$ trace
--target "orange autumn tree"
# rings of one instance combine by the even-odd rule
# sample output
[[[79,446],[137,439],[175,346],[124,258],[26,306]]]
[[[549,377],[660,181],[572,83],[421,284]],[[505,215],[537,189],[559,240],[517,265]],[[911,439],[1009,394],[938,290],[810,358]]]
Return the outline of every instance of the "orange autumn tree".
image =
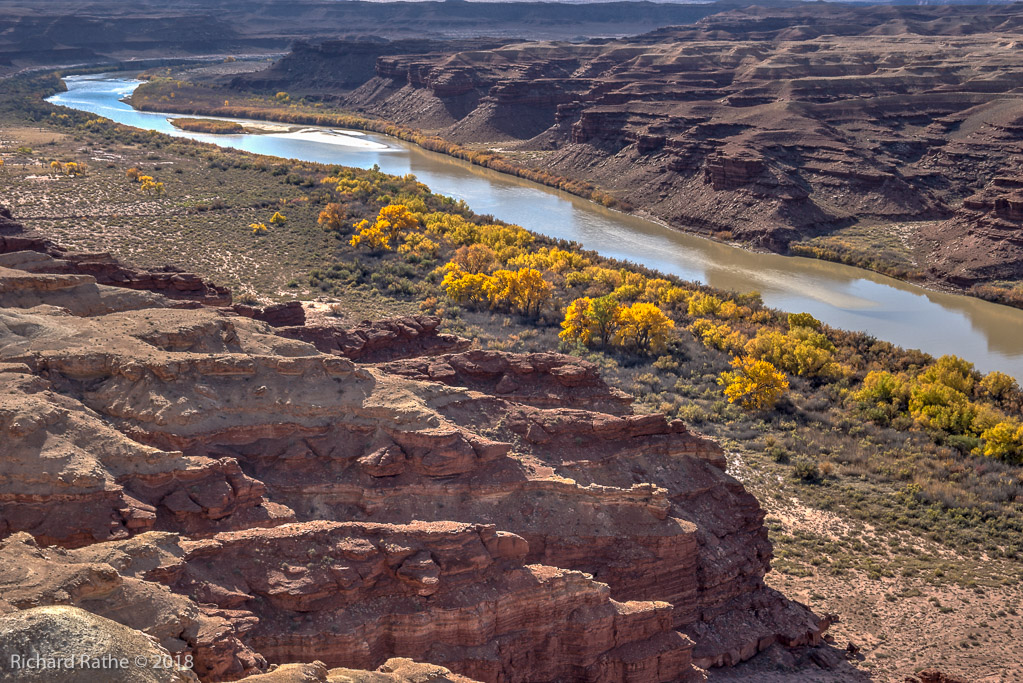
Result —
[[[340,232],[344,226],[345,214],[346,213],[342,205],[338,203],[328,203],[318,216],[318,224],[325,230],[329,232]]]
[[[485,244],[472,244],[459,247],[452,259],[452,263],[457,265],[467,273],[476,274],[488,274],[497,268],[500,262],[494,250]]]

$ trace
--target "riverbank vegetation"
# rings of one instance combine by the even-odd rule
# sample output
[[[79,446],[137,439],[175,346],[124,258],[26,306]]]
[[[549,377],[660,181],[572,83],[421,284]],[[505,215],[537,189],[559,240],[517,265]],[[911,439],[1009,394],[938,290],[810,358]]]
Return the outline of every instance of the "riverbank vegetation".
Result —
[[[789,245],[790,254],[841,263],[870,270],[903,280],[921,282],[926,280],[926,271],[920,265],[924,255],[917,253],[917,246],[911,237],[917,231],[907,228],[911,224],[887,223],[859,223],[829,233],[811,237]]]
[[[142,77],[148,80],[134,91],[131,100],[132,106],[140,110],[199,115],[255,119],[284,123],[344,128],[382,133],[416,144],[428,150],[445,154],[484,167],[526,179],[595,201],[609,207],[629,210],[628,204],[596,188],[592,183],[567,178],[541,170],[523,167],[496,152],[475,150],[446,140],[438,136],[425,134],[413,128],[382,120],[346,113],[330,112],[320,103],[295,102],[285,93],[264,96],[254,93],[229,92],[226,98],[223,90],[201,84],[190,83],[150,73]]]
[[[187,131],[214,134],[238,134],[244,132],[246,128],[239,122],[209,119],[185,118],[173,118],[169,122],[175,127]]]
[[[613,196],[589,181],[560,176],[530,163],[527,159],[533,152],[511,152],[461,145],[407,126],[333,109],[325,101],[294,100],[284,91],[273,94],[222,88],[204,83],[195,83],[173,79],[174,68],[156,69],[144,76],[150,80],[134,92],[133,105],[142,110],[249,118],[288,123],[340,127],[384,133],[437,152],[565,191],[623,211],[634,209],[627,197]],[[867,221],[792,243],[788,248],[790,254],[851,265],[912,282],[925,283],[933,281],[923,264],[928,259],[923,243],[913,237],[916,232],[910,223],[882,223]],[[963,293],[997,303],[1023,308],[1023,289],[1016,283],[990,283],[970,286]],[[727,229],[710,233],[715,240],[732,241],[732,235]],[[945,280],[935,283],[941,288],[956,287]]]
[[[1019,388],[1006,375],[979,372],[962,358],[934,358],[857,333],[830,328],[804,313],[769,310],[755,293],[723,292],[589,252],[474,212],[466,203],[435,194],[413,177],[269,158],[129,128],[86,114],[2,99],[5,140],[1,148],[9,203],[18,219],[77,249],[104,250],[144,266],[172,262],[235,289],[241,297],[268,300],[323,297],[351,320],[422,311],[442,316],[445,330],[468,337],[481,347],[523,352],[561,350],[595,361],[609,382],[637,396],[637,411],[662,411],[717,439],[733,455],[733,470],[756,491],[770,512],[793,504],[848,520],[848,531],[838,535],[805,529],[796,535],[789,521],[772,526],[778,569],[792,577],[865,575],[879,582],[899,580],[991,590],[1023,579],[1023,478]],[[72,182],[39,180],[51,159],[88,163],[90,172]],[[166,184],[161,194],[122,191],[130,169]],[[44,86],[16,88],[22,99],[37,97]]]

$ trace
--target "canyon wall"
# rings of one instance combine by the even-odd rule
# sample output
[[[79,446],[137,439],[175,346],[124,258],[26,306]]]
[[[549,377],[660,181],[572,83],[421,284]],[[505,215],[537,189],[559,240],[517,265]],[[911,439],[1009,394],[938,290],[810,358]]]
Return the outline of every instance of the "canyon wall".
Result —
[[[126,68],[133,68],[141,58],[157,60],[223,54],[279,54],[296,41],[384,35],[414,41],[426,38],[467,38],[479,35],[571,40],[579,36],[624,35],[643,32],[665,25],[687,23],[735,5],[731,2],[684,4],[644,2],[606,2],[590,4],[584,13],[569,4],[542,2],[475,2],[471,3],[304,0],[298,3],[285,0],[185,0],[175,3],[141,0],[127,4],[118,0],[52,0],[43,4],[29,0],[9,0],[0,5],[0,76],[34,65],[61,66],[124,59]]]
[[[376,45],[375,73],[361,84],[338,88],[316,74],[330,73],[359,43],[319,48],[304,45],[263,72],[232,78],[233,88],[277,87],[418,129],[476,148],[499,148],[513,163],[596,184],[627,205],[684,229],[736,238],[746,243],[782,252],[794,241],[831,233],[857,223],[899,226],[924,271],[935,279],[959,285],[1023,278],[1023,255],[1018,238],[1023,222],[1011,196],[1001,199],[993,221],[977,217],[981,200],[963,204],[968,197],[1002,190],[1020,157],[1019,132],[1023,115],[1023,10],[1016,6],[851,7],[816,5],[811,8],[751,8],[718,13],[688,26],[662,28],[636,37],[579,43],[511,42],[485,50],[455,42],[417,54]]]
[[[827,622],[763,584],[772,554],[758,503],[726,470],[719,446],[662,415],[635,415],[629,397],[607,386],[590,362],[556,354],[517,354],[467,349],[467,341],[439,333],[434,317],[394,319],[347,328],[304,324],[292,306],[268,311],[169,298],[155,279],[147,292],[135,276],[116,286],[100,283],[85,260],[21,233],[23,250],[0,253],[0,361],[0,619],[4,652],[26,653],[72,645],[83,652],[100,640],[110,652],[138,649],[192,664],[115,680],[363,680],[664,682],[703,679],[702,668],[736,663],[771,645],[818,645]],[[95,632],[99,640],[77,642],[74,633]],[[139,272],[107,259],[111,272]],[[4,660],[0,676],[17,675]]]

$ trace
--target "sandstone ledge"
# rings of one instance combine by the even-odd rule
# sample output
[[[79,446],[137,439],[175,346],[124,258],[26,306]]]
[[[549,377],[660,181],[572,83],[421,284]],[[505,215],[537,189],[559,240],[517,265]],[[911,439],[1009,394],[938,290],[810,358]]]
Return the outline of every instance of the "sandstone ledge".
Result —
[[[420,317],[341,327],[274,326],[261,312],[179,307],[163,296],[98,285],[92,275],[47,272],[35,267],[0,270],[0,610],[15,616],[46,606],[80,608],[151,636],[168,652],[191,654],[200,679],[213,682],[264,674],[270,680],[392,680],[405,674],[457,681],[676,681],[701,679],[701,666],[729,665],[774,642],[791,645],[817,642],[825,622],[764,586],[771,554],[758,503],[726,472],[720,447],[659,415],[633,415],[628,397],[610,389],[587,362],[554,354],[511,354],[465,350],[466,341],[437,334],[437,319]],[[76,308],[74,300],[113,291],[136,297],[120,308]],[[7,255],[8,265],[40,263],[34,255]],[[66,292],[69,305],[44,304],[52,292]]]

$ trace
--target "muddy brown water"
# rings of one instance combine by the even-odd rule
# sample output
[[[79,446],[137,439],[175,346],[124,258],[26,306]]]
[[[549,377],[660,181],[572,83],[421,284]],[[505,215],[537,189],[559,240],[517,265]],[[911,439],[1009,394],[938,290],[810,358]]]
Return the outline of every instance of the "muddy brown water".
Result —
[[[953,353],[974,362],[981,371],[1000,370],[1023,379],[1023,311],[964,296],[937,292],[853,267],[818,260],[754,252],[680,232],[655,222],[613,211],[581,198],[422,149],[403,141],[372,133],[310,127],[288,133],[216,135],[189,132],[174,128],[168,121],[178,115],[135,111],[122,101],[140,82],[113,75],[67,76],[68,91],[48,98],[53,103],[98,114],[124,124],[271,156],[366,168],[376,165],[387,174],[413,174],[435,192],[465,200],[474,210],[552,237],[576,241],[588,249],[722,289],[760,292],[766,305],[790,312],[806,311],[833,327],[861,331],[906,348],[917,348],[934,355]]]

